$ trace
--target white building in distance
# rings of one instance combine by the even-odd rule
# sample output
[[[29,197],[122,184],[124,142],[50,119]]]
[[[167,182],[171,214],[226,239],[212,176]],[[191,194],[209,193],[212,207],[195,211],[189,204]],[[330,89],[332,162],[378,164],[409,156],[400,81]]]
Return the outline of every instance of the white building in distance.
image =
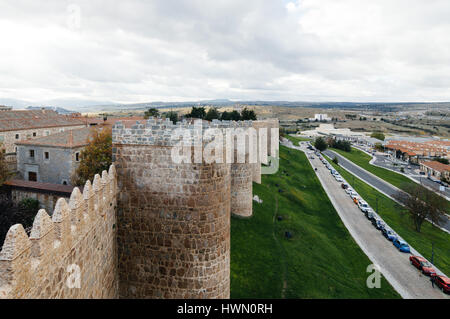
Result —
[[[318,122],[325,121],[331,121],[332,119],[326,114],[315,114],[314,118],[310,118],[309,120],[312,121],[320,121]]]

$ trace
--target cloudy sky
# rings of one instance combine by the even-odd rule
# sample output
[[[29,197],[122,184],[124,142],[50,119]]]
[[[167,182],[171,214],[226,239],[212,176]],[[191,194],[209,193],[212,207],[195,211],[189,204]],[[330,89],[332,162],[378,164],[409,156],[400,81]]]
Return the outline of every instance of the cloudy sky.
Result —
[[[25,100],[40,103],[57,100],[92,101],[107,101],[125,103],[157,101],[178,101],[225,98],[242,100],[351,101],[450,101],[450,0],[247,0],[138,0],[116,1],[97,0],[75,1],[53,0],[0,0],[0,98]]]

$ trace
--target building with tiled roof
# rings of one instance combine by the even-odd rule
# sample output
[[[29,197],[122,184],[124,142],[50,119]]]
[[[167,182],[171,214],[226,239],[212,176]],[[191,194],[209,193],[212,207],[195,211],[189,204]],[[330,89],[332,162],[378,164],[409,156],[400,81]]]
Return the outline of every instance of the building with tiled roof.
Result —
[[[0,112],[0,147],[5,149],[7,153],[14,153],[16,150],[16,143],[30,139],[46,136],[63,131],[68,130],[85,127],[86,125],[78,119],[69,116],[61,115],[52,110],[5,110]]]
[[[70,130],[40,138],[24,141],[17,143],[17,168],[20,175],[24,180],[37,182],[67,185],[71,185],[71,177],[79,165],[81,152],[85,146],[89,144],[89,138],[94,128],[86,127],[83,128]]]
[[[405,160],[418,163],[422,161],[432,159],[437,157],[450,159],[450,141],[433,140],[422,142],[414,142],[402,140],[390,140],[385,144],[385,148],[389,150],[395,151],[397,153],[397,157],[401,157]]]
[[[437,178],[439,180],[442,176],[443,177],[450,180],[450,165],[444,164],[440,162],[436,161],[429,161],[425,162],[421,162],[421,171],[425,172],[428,176],[432,176]]]

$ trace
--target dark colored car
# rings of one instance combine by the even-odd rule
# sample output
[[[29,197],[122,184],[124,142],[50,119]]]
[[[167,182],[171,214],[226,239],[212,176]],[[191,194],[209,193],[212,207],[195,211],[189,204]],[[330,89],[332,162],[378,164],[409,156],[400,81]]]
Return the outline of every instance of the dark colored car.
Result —
[[[383,228],[382,232],[385,237],[391,241],[393,241],[396,237],[397,239],[395,232],[392,230],[385,227],[386,228]]]
[[[420,270],[421,270],[424,275],[430,276],[434,274],[436,274],[436,272],[432,266],[433,265],[424,258],[419,256],[410,256],[410,258],[409,259],[411,264]]]
[[[377,228],[375,229],[382,230],[385,226],[385,224],[383,223],[384,222],[378,219],[375,219],[373,222],[375,227]]]
[[[431,280],[435,282],[433,283],[438,286],[438,288],[442,289],[442,291],[446,293],[450,293],[450,278],[447,277],[434,274],[434,275],[431,276]]]
[[[350,186],[348,184],[344,183],[342,183],[341,186],[343,189],[346,189]]]

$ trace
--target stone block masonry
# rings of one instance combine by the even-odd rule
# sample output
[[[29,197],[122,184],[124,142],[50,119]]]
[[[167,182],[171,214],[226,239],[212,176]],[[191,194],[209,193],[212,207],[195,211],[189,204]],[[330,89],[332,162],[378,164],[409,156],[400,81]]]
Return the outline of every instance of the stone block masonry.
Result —
[[[87,182],[82,193],[75,187],[68,203],[63,198],[59,199],[51,217],[42,208],[37,214],[29,237],[22,226],[18,224],[11,227],[6,236],[0,255],[0,298],[118,298],[117,252],[116,233],[116,184],[115,169],[112,165],[109,172],[103,171],[102,176],[96,175],[93,183]]]
[[[113,130],[113,160],[117,169],[119,185],[118,212],[119,279],[120,297],[129,298],[230,298],[230,214],[246,217],[252,216],[252,181],[258,172],[254,167],[260,163],[249,164],[248,147],[244,156],[247,160],[243,163],[208,163],[203,159],[199,162],[194,160],[196,147],[204,148],[208,140],[197,141],[194,137],[202,134],[202,128],[217,128],[225,134],[226,128],[253,128],[254,122],[202,122],[200,127],[186,121],[173,124],[168,120],[150,119],[144,124],[138,123],[129,129],[117,122]],[[171,135],[178,128],[188,130],[192,139],[189,143],[191,162],[176,164],[171,156],[174,145]],[[237,159],[237,150],[233,148],[232,153]]]
[[[114,152],[119,181],[118,233],[119,257],[120,297],[129,298],[229,298],[230,267],[230,167],[226,164],[173,164],[171,158],[171,148],[164,146],[134,145],[114,145]]]
[[[87,182],[82,193],[75,187],[68,202],[60,197],[51,216],[43,209],[38,212],[29,237],[21,225],[15,225],[10,228],[0,254],[0,298],[230,298],[230,214],[249,218],[252,214],[252,180],[261,181],[260,160],[256,163],[210,162],[196,159],[196,151],[210,140],[197,140],[199,132],[206,127],[224,131],[229,128],[278,127],[278,121],[230,122],[202,122],[200,128],[188,122],[173,124],[169,121],[151,119],[144,124],[138,123],[130,129],[117,122],[113,130],[113,164],[109,171],[95,176],[93,183]],[[193,137],[188,147],[192,162],[173,162],[171,131],[178,128],[190,129]],[[268,138],[267,142],[258,139],[258,146],[269,151],[277,147]],[[237,151],[233,145],[232,154],[237,158]],[[251,156],[245,151],[244,158]]]

